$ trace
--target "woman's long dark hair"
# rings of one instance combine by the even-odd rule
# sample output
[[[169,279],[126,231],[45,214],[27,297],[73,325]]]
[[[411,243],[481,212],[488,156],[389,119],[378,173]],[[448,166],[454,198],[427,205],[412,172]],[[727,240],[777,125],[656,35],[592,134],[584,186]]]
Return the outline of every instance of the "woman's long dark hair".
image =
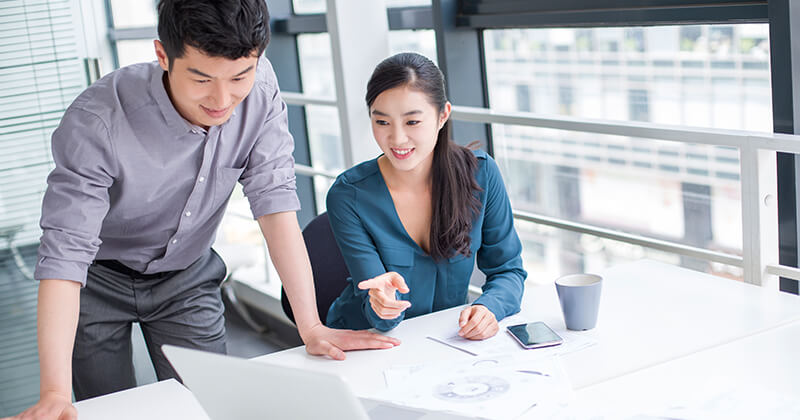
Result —
[[[459,254],[470,256],[470,233],[473,221],[480,211],[481,203],[475,193],[482,191],[475,178],[478,161],[469,149],[459,145],[451,140],[451,123],[449,119],[439,131],[433,153],[432,172],[432,223],[430,231],[430,255],[436,261]],[[443,112],[447,101],[443,75],[436,65],[426,57],[415,53],[400,53],[385,59],[375,69],[367,85],[366,101],[369,109],[380,93],[396,87],[405,86],[426,94],[430,103],[436,107],[439,113]]]

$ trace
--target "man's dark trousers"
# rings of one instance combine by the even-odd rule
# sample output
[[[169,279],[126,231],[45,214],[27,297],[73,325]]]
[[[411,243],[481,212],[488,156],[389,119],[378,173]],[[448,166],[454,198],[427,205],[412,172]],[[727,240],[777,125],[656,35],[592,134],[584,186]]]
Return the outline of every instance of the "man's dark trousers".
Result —
[[[89,268],[86,286],[80,292],[80,313],[72,360],[73,390],[78,401],[136,386],[132,357],[131,330],[133,322],[139,322],[158,380],[178,377],[161,351],[161,345],[169,344],[220,353],[226,353],[224,310],[219,286],[226,273],[225,264],[214,250],[210,250],[184,270],[144,275],[112,260],[95,261]]]

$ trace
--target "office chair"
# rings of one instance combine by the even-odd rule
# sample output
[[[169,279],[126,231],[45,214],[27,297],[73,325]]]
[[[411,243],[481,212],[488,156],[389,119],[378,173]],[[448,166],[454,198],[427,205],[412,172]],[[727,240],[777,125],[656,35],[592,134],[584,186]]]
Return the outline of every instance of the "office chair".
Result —
[[[345,288],[349,273],[334,237],[327,213],[322,213],[312,220],[303,230],[303,237],[308,252],[313,275],[318,313],[323,324],[325,323],[330,306]],[[285,314],[293,323],[295,320],[288,299],[282,286],[281,291],[281,304]]]

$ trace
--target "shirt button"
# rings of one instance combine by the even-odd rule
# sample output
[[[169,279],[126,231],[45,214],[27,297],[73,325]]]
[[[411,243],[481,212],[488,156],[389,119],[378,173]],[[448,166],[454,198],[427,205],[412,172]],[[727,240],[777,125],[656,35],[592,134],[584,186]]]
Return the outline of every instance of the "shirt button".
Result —
[[[205,177],[201,176],[200,178],[199,176],[199,182],[201,182],[201,183],[205,181]]]
[[[178,242],[177,239],[173,239],[171,242],[173,243],[171,244],[176,244]]]
[[[192,213],[190,211],[186,211],[188,212],[185,212],[185,216],[190,217]]]

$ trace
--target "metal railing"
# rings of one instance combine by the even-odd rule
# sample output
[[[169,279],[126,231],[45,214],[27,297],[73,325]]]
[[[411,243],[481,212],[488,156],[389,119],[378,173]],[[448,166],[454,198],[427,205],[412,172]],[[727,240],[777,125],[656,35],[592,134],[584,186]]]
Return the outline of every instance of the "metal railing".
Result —
[[[518,112],[503,112],[482,108],[454,106],[451,116],[454,120],[487,124],[500,124],[524,126],[683,143],[730,147],[738,149],[740,170],[743,256],[733,255],[580,223],[544,215],[518,211],[514,211],[515,218],[571,231],[593,235],[640,246],[743,268],[744,281],[752,284],[767,285],[777,290],[777,275],[800,281],[800,269],[778,264],[776,152],[800,153],[800,136],[705,128],[691,128],[639,122],[599,120]],[[335,106],[336,100],[283,92],[285,102],[297,105],[313,104]],[[336,175],[298,164],[299,173],[332,177]]]

